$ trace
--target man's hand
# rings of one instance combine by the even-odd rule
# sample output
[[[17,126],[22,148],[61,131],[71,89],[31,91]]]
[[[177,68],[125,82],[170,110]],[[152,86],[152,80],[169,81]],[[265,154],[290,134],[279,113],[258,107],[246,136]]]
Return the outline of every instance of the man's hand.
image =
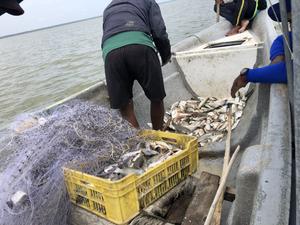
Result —
[[[222,0],[215,0],[215,3],[218,4],[223,4],[225,2]]]
[[[245,30],[246,32],[246,28],[247,29],[250,22],[250,20],[244,19],[241,21],[241,28],[237,31],[240,33],[244,32]]]
[[[239,24],[238,26],[234,26],[229,32],[227,32],[225,36],[231,36],[239,33],[239,31],[241,28],[241,27]]]
[[[235,95],[238,90],[243,87],[245,87],[248,83],[247,78],[246,80],[246,76],[245,74],[241,74],[234,80],[231,90],[231,94],[232,98],[235,98]]]
[[[171,54],[163,61],[162,59],[162,66],[166,65],[166,64],[171,62]]]

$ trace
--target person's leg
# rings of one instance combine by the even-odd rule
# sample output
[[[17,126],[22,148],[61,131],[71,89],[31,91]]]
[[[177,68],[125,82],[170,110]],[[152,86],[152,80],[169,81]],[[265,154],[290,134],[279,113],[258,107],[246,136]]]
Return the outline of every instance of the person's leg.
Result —
[[[239,29],[239,33],[241,33],[247,30],[250,25],[251,20],[255,18],[257,12],[256,11],[256,4],[257,4],[255,0],[248,0],[247,3],[247,8],[243,18],[241,21],[241,28]]]
[[[129,102],[120,108],[120,110],[122,117],[126,120],[131,124],[132,124],[133,127],[138,128],[139,128],[139,125],[135,115],[134,109],[134,105],[132,100],[129,101]]]
[[[163,120],[165,111],[164,110],[164,105],[163,100],[159,101],[151,101],[151,116],[152,128],[155,130],[162,130],[163,126]]]
[[[131,51],[127,51],[127,64],[132,66],[130,72],[139,83],[143,89],[147,97],[151,102],[150,112],[151,116],[152,128],[156,130],[161,129],[163,125],[164,109],[163,99],[166,96],[164,86],[161,68],[159,60],[156,52],[150,47],[142,45],[131,45]]]
[[[111,108],[115,109],[119,109],[122,116],[127,121],[133,125],[131,126],[138,128],[139,125],[135,116],[133,103],[132,100],[132,88],[134,80],[128,71],[125,59],[126,46],[121,48],[114,50],[108,54],[105,60],[105,71],[107,86]]]
[[[234,17],[235,3],[233,2],[229,2],[231,3],[226,3],[220,4],[220,16],[224,17],[227,20],[232,24],[233,24],[234,19],[233,15]],[[216,11],[217,6],[215,4],[214,6],[214,10],[216,13],[217,9]]]

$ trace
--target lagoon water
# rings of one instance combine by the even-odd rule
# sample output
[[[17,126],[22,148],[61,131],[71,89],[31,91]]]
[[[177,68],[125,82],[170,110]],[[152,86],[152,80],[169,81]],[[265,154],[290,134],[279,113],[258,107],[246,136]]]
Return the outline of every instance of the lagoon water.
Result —
[[[104,79],[104,67],[101,55],[100,41],[102,34],[102,17],[47,29],[0,39],[0,120],[0,128],[7,126],[17,115],[39,109],[64,98],[100,81]],[[211,25],[215,22],[215,15],[212,9],[214,2],[213,0],[174,0],[160,5],[163,16],[165,20],[171,43],[174,44],[183,39]]]

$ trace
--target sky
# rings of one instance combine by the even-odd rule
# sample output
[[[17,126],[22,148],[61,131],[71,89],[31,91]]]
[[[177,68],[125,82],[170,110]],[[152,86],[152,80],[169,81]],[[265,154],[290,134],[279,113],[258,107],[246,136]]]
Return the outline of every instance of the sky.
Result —
[[[109,4],[111,0],[24,0],[21,4],[22,8],[25,10],[25,14],[17,17],[6,14],[0,17],[0,37],[3,36],[41,28],[60,24],[73,21],[94,17],[102,15],[104,8]],[[157,0],[157,2],[162,2],[166,0]]]

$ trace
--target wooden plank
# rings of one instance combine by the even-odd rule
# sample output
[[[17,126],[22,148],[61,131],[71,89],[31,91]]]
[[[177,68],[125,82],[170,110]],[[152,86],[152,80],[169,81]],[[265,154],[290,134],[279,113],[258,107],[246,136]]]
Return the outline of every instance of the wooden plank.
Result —
[[[220,20],[220,3],[217,3],[217,11],[216,22],[218,23]]]
[[[205,221],[211,205],[217,191],[220,178],[218,176],[210,174],[206,172],[202,172],[202,173],[199,180],[198,180],[196,188],[194,193],[193,198],[186,212],[185,216],[183,220],[182,225],[200,225],[204,224]]]
[[[238,146],[232,156],[229,163],[228,167],[227,167],[223,177],[222,176],[221,182],[218,188],[217,192],[215,196],[212,204],[209,210],[209,212],[207,216],[207,218],[204,225],[211,225],[213,221],[214,224],[215,222],[214,217],[214,213],[216,209],[217,205],[219,201],[223,195],[221,194],[224,194],[224,191],[226,187],[225,184],[226,186],[227,179],[233,164],[235,162],[235,158],[236,159],[240,149],[240,146]]]
[[[221,177],[221,181],[223,180],[224,174],[227,169],[229,163],[230,157],[231,138],[232,124],[232,110],[231,105],[228,105],[228,110],[227,115],[228,119],[227,136],[225,150],[224,158],[222,175]],[[214,214],[214,218],[211,224],[212,225],[220,225],[221,223],[221,215],[223,202],[224,196],[224,191],[222,191],[221,195],[216,207]]]

